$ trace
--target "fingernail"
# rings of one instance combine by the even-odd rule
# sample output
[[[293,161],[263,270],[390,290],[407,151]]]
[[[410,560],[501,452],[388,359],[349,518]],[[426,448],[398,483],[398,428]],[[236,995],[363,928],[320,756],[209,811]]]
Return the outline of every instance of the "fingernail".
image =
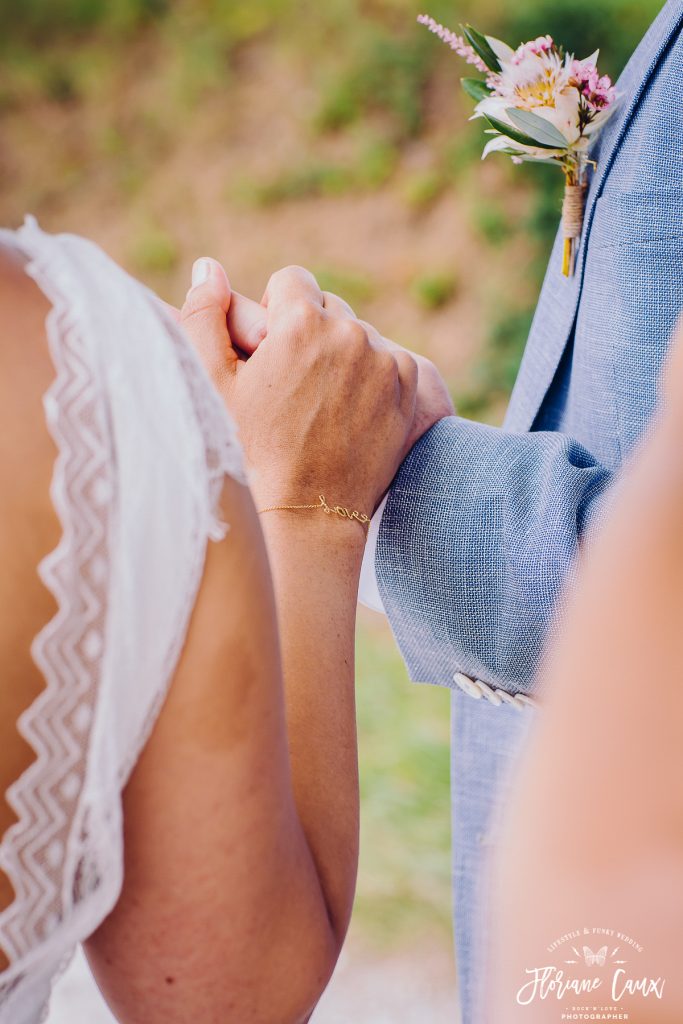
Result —
[[[196,287],[206,282],[209,277],[211,266],[209,259],[205,258],[196,259],[192,269],[192,288]]]

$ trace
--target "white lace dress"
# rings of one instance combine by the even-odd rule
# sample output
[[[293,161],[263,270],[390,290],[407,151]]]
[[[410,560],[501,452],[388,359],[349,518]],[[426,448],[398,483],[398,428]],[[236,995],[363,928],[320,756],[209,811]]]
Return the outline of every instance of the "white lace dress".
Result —
[[[50,494],[64,534],[58,547],[38,568],[42,581],[55,597],[58,611],[34,642],[32,653],[45,678],[45,689],[20,719],[17,727],[36,753],[36,759],[6,794],[18,818],[0,843],[0,866],[12,883],[17,897],[0,916],[0,944],[11,965],[0,977],[0,1024],[33,1024],[45,1018],[53,980],[67,964],[77,943],[89,936],[115,905],[121,887],[123,866],[121,792],[162,706],[180,652],[202,574],[207,539],[220,537],[226,528],[217,520],[217,503],[226,473],[244,480],[241,453],[234,428],[184,334],[152,293],[130,278],[95,245],[76,236],[46,236],[31,219],[16,233],[0,232],[0,242],[20,251],[28,260],[27,270],[52,303],[47,335],[57,377],[44,399],[46,420],[58,451]]]

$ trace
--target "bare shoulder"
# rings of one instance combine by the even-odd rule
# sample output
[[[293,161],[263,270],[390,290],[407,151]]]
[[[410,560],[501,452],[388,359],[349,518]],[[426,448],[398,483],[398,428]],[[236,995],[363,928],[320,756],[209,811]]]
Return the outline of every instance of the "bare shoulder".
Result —
[[[0,527],[20,517],[41,502],[46,479],[49,486],[49,471],[54,460],[54,450],[45,426],[42,399],[54,376],[46,339],[45,323],[50,307],[49,302],[35,283],[26,273],[22,263],[16,254],[0,246],[0,406],[3,428],[0,434]],[[0,547],[4,541],[0,530]]]
[[[16,392],[17,386],[39,386],[41,381],[36,378],[42,368],[44,378],[50,364],[49,356],[45,342],[45,322],[50,306],[46,297],[26,271],[23,259],[14,251],[0,245],[0,364],[3,370],[0,380],[3,396]],[[11,408],[4,408],[3,417],[5,421],[15,404]]]

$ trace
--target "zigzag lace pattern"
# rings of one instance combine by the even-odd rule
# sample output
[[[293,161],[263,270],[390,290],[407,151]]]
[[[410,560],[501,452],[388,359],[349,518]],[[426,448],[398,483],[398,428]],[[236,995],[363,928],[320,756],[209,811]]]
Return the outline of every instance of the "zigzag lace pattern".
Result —
[[[81,798],[97,697],[104,640],[108,572],[107,539],[113,463],[104,423],[102,402],[90,366],[78,321],[61,294],[54,267],[47,269],[37,260],[30,269],[54,304],[48,319],[48,339],[57,377],[44,398],[46,421],[58,451],[50,494],[63,532],[57,548],[38,567],[41,580],[54,597],[58,611],[33,642],[32,655],[45,680],[45,688],[16,724],[20,733],[35,752],[35,760],[7,792],[7,800],[18,818],[0,844],[0,866],[14,886],[15,901],[0,914],[0,943],[10,963],[0,994],[0,1006],[18,986],[20,974],[29,971],[33,957],[83,898],[99,884],[99,869],[89,861],[87,808]]]

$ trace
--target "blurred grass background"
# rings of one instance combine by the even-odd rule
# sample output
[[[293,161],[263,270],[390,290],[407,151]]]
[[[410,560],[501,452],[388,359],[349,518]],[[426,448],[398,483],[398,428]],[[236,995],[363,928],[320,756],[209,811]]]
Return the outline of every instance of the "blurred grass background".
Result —
[[[659,8],[662,0],[324,0],[0,0],[0,222],[15,227],[28,210],[47,228],[87,234],[170,301],[181,302],[193,259],[204,252],[223,260],[236,287],[259,298],[273,268],[302,262],[387,334],[437,360],[463,414],[499,423],[517,370],[549,248],[559,220],[561,176],[549,167],[514,168],[501,158],[480,164],[481,128],[467,123],[471,103],[459,92],[463,63],[414,22],[423,9],[454,28],[466,19],[513,44],[549,31],[582,57],[602,46],[601,66],[616,76]],[[359,632],[359,704],[364,832],[355,932],[374,948],[450,940],[449,857],[448,694],[410,685],[386,627],[376,617],[362,616]]]

